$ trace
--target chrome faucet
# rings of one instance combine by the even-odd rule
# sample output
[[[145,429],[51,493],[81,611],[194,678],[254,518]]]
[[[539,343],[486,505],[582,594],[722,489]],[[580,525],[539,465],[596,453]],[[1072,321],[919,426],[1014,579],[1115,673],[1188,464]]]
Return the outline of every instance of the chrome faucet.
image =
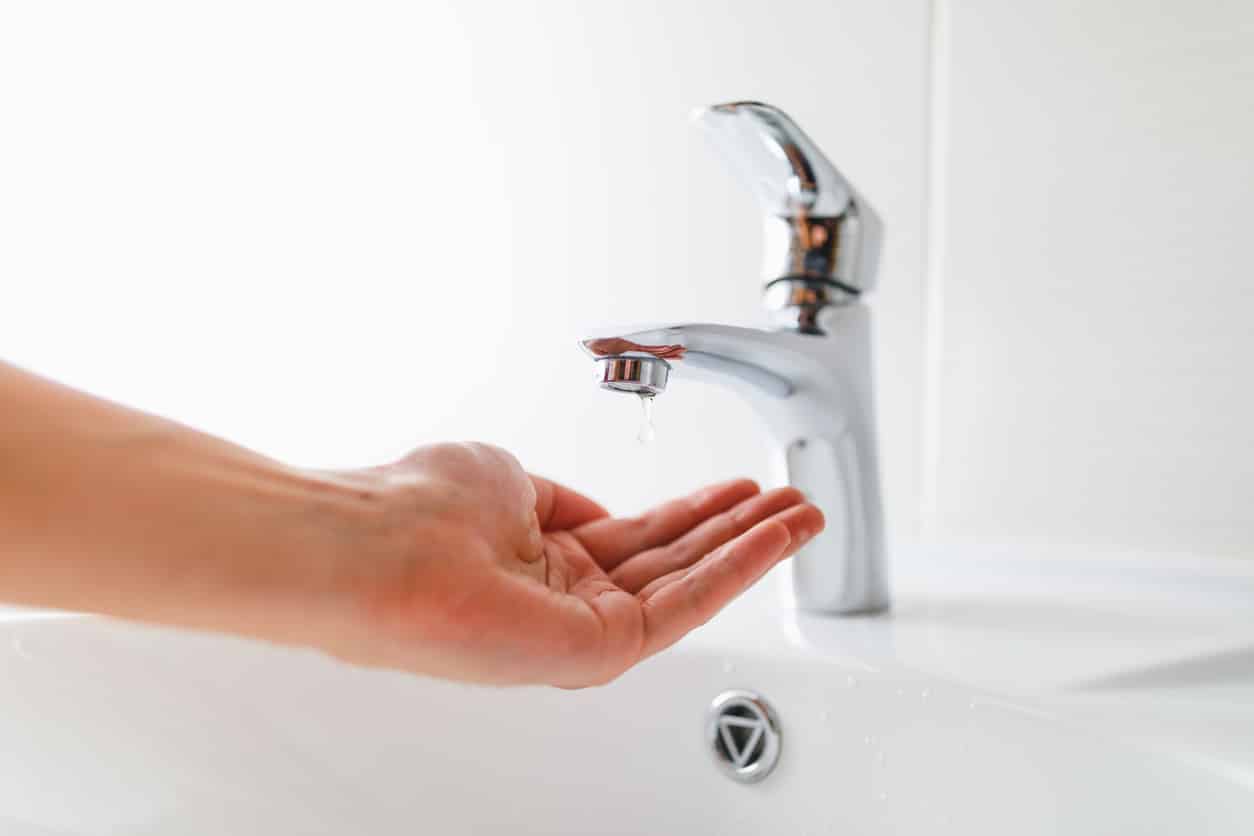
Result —
[[[789,482],[803,491],[826,514],[827,528],[791,560],[795,601],[804,609],[843,614],[878,612],[889,607],[876,447],[870,357],[870,313],[860,296],[871,288],[879,251],[880,225],[873,211],[801,129],[779,109],[758,102],[733,102],[699,110],[694,120],[754,193],[766,216],[765,304],[773,319],[774,330],[698,323],[684,323],[596,334],[581,341],[582,348],[596,360],[599,383],[605,388],[651,398],[666,390],[671,373],[725,384],[739,391],[761,414],[782,449],[779,459]]]

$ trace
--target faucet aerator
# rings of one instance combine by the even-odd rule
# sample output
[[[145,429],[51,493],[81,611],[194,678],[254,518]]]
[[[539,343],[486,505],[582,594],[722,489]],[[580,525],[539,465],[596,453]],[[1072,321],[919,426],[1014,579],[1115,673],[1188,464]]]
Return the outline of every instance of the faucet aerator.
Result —
[[[665,390],[670,375],[670,364],[662,359],[654,357],[624,356],[614,356],[597,360],[599,382],[603,388],[613,391],[634,394],[644,397],[653,397]]]

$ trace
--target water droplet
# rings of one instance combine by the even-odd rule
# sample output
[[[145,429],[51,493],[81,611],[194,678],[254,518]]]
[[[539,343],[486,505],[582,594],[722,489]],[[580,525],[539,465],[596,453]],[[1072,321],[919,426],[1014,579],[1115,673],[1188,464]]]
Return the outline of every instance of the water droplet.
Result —
[[[722,665],[722,670],[724,674],[730,674],[734,673],[735,669],[735,665],[730,661],[724,661]]]
[[[642,411],[641,425],[636,437],[639,442],[644,445],[651,444],[656,438],[656,431],[653,418],[653,394],[639,394]]]
[[[928,689],[923,689],[920,693],[920,698],[926,699],[929,697],[930,693]]]
[[[846,677],[846,682],[848,686],[852,688],[857,686],[857,682],[856,678],[851,675]]]
[[[885,791],[879,791],[876,796],[877,801],[882,802],[886,801],[888,797],[888,793]]]

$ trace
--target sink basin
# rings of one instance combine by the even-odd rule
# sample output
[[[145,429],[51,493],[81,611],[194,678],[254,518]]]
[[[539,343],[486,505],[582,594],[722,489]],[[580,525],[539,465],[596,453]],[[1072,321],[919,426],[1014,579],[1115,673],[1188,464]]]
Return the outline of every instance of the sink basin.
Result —
[[[896,608],[889,616],[843,619],[797,613],[779,603],[779,584],[765,583],[681,644],[604,688],[572,692],[540,688],[498,691],[346,666],[314,654],[220,637],[182,634],[92,618],[11,610],[0,612],[0,831],[9,834],[815,833],[1110,834],[1254,832],[1254,570],[1226,561],[1062,557],[983,550],[916,549],[896,556],[893,567]],[[753,691],[773,706],[782,736],[778,767],[758,784],[735,783],[716,763],[705,735],[706,709],[721,692]]]

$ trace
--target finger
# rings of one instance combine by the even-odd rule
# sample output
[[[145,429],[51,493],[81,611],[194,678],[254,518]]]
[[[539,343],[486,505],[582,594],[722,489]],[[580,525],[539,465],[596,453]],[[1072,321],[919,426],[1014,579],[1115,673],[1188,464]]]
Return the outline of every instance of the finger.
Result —
[[[642,658],[652,655],[668,647],[692,630],[703,624],[799,545],[790,533],[787,524],[773,518],[760,523],[743,535],[720,548],[698,566],[684,571],[682,576],[662,586],[642,602],[645,624]]]
[[[623,519],[605,519],[593,521],[572,530],[575,536],[606,571],[610,571],[627,558],[647,549],[668,544],[706,519],[730,508],[759,492],[758,484],[746,478],[709,486],[687,497],[668,502],[638,517]]]
[[[530,475],[536,490],[536,514],[542,531],[567,530],[608,516],[608,512],[593,500],[570,489],[539,476]]]
[[[790,542],[781,558],[790,556],[823,529],[825,521],[821,512],[817,507],[809,504],[802,504],[788,509],[770,518],[771,521],[782,523],[789,532]],[[720,558],[720,552],[716,549],[693,564],[654,579],[645,585],[636,595],[640,598],[646,600],[666,586],[700,569],[704,565]]]
[[[667,545],[645,551],[626,559],[611,572],[611,579],[623,589],[635,593],[657,578],[691,565],[725,543],[744,533],[758,523],[805,501],[801,492],[792,487],[783,487],[746,499],[728,510],[707,519]]]

